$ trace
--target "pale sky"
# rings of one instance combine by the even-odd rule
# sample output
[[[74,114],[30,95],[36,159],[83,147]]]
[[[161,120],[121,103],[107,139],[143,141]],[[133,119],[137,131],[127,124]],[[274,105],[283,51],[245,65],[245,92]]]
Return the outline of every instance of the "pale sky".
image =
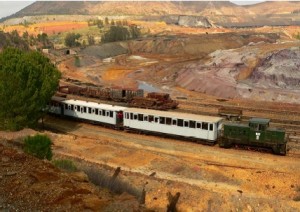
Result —
[[[0,1],[0,18],[8,16],[13,14],[19,11],[29,5],[33,3],[35,1]]]
[[[13,14],[19,11],[29,5],[33,3],[35,1],[21,1],[23,0],[15,1],[4,1],[0,0],[0,18],[8,16]],[[262,0],[255,1],[251,0],[243,0],[245,1],[239,0],[234,0],[230,2],[232,2],[239,5],[243,5],[252,4],[260,2],[264,1]]]

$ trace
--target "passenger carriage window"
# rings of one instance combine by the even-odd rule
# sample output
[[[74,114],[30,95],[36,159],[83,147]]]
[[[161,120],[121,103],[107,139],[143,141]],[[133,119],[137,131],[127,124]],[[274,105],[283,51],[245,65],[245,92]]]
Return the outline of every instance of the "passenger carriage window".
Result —
[[[105,116],[106,116],[106,111],[104,110],[102,110],[102,115]]]
[[[175,119],[172,120],[172,125],[177,125],[177,120]]]
[[[138,119],[138,115],[136,114],[134,114],[134,120],[137,120]]]
[[[177,122],[177,126],[183,127],[183,119],[178,119]]]
[[[197,123],[196,126],[197,128],[201,129],[201,123]]]
[[[149,114],[148,120],[149,122],[153,122],[154,120],[154,116],[150,115]]]
[[[95,113],[95,109],[93,107],[92,109],[92,113]]]
[[[138,114],[138,119],[139,121],[143,121],[143,114]]]
[[[68,105],[66,103],[65,105],[65,109],[68,109]]]
[[[102,115],[102,110],[99,110],[99,115]]]
[[[209,126],[209,130],[212,131],[213,131],[213,124],[210,124]]]
[[[189,121],[189,127],[191,128],[195,128],[196,124],[196,122],[194,121]]]
[[[77,110],[77,106],[75,104],[74,109],[76,112]]]
[[[98,109],[95,109],[95,114],[98,115]]]
[[[148,121],[148,116],[144,116],[144,121]]]
[[[130,113],[130,119],[133,120],[133,113]]]
[[[113,117],[113,111],[109,111],[109,116],[112,117]]]
[[[204,122],[202,124],[202,129],[207,130],[208,130],[208,123]]]
[[[87,112],[87,108],[85,107],[83,107],[83,112],[86,113]]]
[[[158,123],[159,119],[158,117],[155,117],[155,122]]]
[[[129,113],[125,113],[125,119],[129,119]]]
[[[165,117],[159,117],[160,121],[158,122],[161,124],[165,124]]]
[[[73,112],[74,108],[74,105],[71,105],[71,109]]]
[[[172,119],[170,118],[166,118],[166,123],[167,125],[171,125],[172,123]]]
[[[188,124],[189,122],[188,121],[184,121],[184,127],[188,127],[189,125]]]
[[[88,113],[91,114],[92,109],[89,107],[88,109]]]
[[[77,111],[80,112],[81,107],[79,106],[77,106]]]

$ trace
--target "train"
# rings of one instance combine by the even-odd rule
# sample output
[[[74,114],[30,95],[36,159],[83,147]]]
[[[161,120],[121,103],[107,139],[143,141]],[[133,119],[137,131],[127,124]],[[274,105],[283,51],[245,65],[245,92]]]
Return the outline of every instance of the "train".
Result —
[[[208,116],[170,111],[164,111],[120,106],[112,105],[58,97],[53,97],[48,106],[49,113],[62,116],[70,117],[99,124],[108,125],[118,130],[125,130],[136,131],[160,135],[164,135],[191,140],[212,145],[218,143],[220,147],[228,148],[234,145],[254,146],[255,147],[272,149],[274,154],[282,155],[286,155],[287,150],[286,146],[287,142],[286,132],[282,129],[270,128],[270,119],[258,118],[254,118],[250,119],[248,124],[238,123],[226,123],[222,117],[214,116]]]

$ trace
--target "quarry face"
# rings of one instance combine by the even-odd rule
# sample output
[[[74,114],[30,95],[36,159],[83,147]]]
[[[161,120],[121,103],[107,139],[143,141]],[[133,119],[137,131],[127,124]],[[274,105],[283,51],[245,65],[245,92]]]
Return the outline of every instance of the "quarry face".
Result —
[[[299,41],[283,42],[277,33],[264,33],[242,32],[240,33],[203,33],[199,35],[168,35],[156,37],[151,37],[125,42],[120,42],[96,46],[87,47],[79,52],[81,60],[81,67],[74,67],[74,58],[70,57],[58,65],[63,72],[63,78],[79,78],[83,81],[104,86],[116,86],[120,84],[124,87],[138,87],[139,82],[146,82],[162,91],[176,95],[180,95],[174,88],[181,87],[188,90],[206,94],[220,98],[232,99],[241,98],[271,101],[284,101],[290,103],[297,103],[300,99],[299,91],[300,87],[299,56],[300,58]]]

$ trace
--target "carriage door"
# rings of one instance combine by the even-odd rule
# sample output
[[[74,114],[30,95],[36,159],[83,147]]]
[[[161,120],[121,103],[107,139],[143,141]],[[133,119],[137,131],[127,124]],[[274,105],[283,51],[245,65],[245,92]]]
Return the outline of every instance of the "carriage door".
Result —
[[[215,131],[216,127],[214,123],[208,123],[208,139],[211,140],[215,140],[216,136],[216,129]]]

